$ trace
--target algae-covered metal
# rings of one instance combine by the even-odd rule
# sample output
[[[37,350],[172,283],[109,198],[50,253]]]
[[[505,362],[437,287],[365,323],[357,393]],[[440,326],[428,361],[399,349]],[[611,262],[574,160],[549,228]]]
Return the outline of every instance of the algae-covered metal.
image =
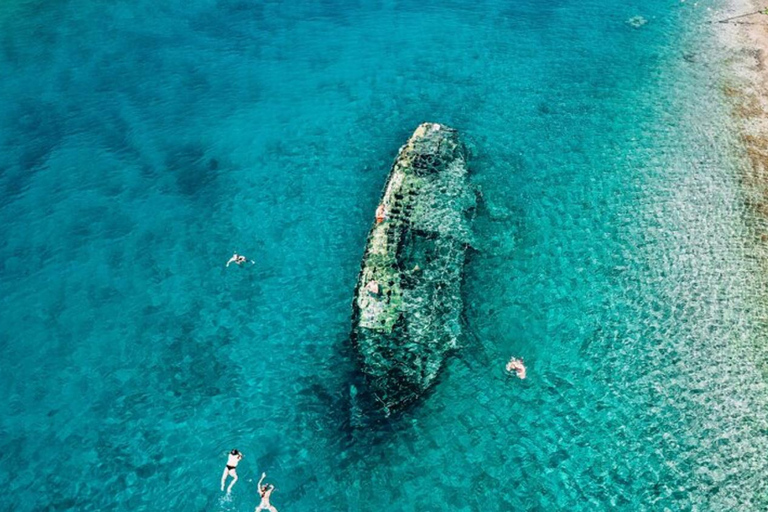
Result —
[[[447,352],[456,347],[461,330],[460,323],[462,304],[460,289],[466,250],[471,243],[470,222],[475,207],[475,195],[469,184],[465,150],[455,129],[436,123],[424,123],[418,127],[399,153],[390,172],[383,196],[376,212],[376,220],[370,232],[354,298],[352,339],[357,348],[370,390],[386,411],[414,400],[431,385],[443,364]]]

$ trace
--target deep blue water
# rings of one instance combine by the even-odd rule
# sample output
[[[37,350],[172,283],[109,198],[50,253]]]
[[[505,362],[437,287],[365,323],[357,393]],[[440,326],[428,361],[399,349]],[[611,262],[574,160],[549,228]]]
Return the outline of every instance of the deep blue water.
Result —
[[[258,503],[254,486],[262,470],[277,486],[272,502],[280,511],[711,510],[762,510],[768,507],[768,417],[765,280],[759,269],[760,250],[737,182],[743,162],[721,93],[720,56],[706,24],[706,2],[573,0],[251,2],[246,0],[104,1],[11,1],[0,8],[0,365],[0,510],[250,510]],[[472,174],[484,197],[475,225],[478,248],[468,263],[465,285],[466,337],[431,393],[416,407],[376,425],[354,417],[347,397],[355,363],[347,343],[352,292],[373,212],[395,153],[418,123],[427,120],[454,125],[473,149]],[[246,453],[231,497],[217,489],[228,449]],[[512,354],[526,357],[530,370],[526,382],[505,377],[503,365]],[[234,249],[257,261],[244,269],[223,267]],[[648,21],[637,29],[626,22],[635,15]]]

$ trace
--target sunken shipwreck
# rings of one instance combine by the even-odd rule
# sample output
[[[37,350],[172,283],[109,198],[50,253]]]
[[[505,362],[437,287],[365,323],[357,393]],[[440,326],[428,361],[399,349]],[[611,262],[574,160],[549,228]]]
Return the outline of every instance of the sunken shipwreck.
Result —
[[[420,125],[399,152],[391,169],[369,234],[353,301],[353,321],[351,338],[370,392],[386,413],[415,401],[433,384],[449,352],[457,346],[461,330],[462,299],[461,284],[467,249],[472,244],[470,227],[476,204],[475,192],[468,181],[467,152],[456,130],[438,123],[425,123]]]

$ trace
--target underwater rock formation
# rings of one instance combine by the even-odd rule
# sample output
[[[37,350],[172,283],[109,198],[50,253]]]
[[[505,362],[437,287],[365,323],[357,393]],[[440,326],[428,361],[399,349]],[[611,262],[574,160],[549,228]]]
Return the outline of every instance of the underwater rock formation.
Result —
[[[462,304],[460,289],[467,247],[471,244],[470,224],[476,202],[475,193],[469,184],[466,152],[455,129],[436,123],[423,123],[400,150],[390,172],[383,195],[376,212],[376,220],[370,232],[353,301],[352,341],[358,352],[369,390],[387,413],[416,399],[432,384],[443,364],[447,352],[456,347],[461,330],[460,319]]]

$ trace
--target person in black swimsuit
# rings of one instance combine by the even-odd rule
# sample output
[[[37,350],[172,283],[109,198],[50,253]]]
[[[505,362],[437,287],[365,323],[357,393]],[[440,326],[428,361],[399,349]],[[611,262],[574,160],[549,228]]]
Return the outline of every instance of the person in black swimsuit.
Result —
[[[228,456],[228,460],[221,479],[221,490],[224,492],[225,482],[228,475],[232,477],[233,479],[229,485],[227,492],[229,493],[238,479],[236,468],[243,456],[237,449],[233,449]]]

